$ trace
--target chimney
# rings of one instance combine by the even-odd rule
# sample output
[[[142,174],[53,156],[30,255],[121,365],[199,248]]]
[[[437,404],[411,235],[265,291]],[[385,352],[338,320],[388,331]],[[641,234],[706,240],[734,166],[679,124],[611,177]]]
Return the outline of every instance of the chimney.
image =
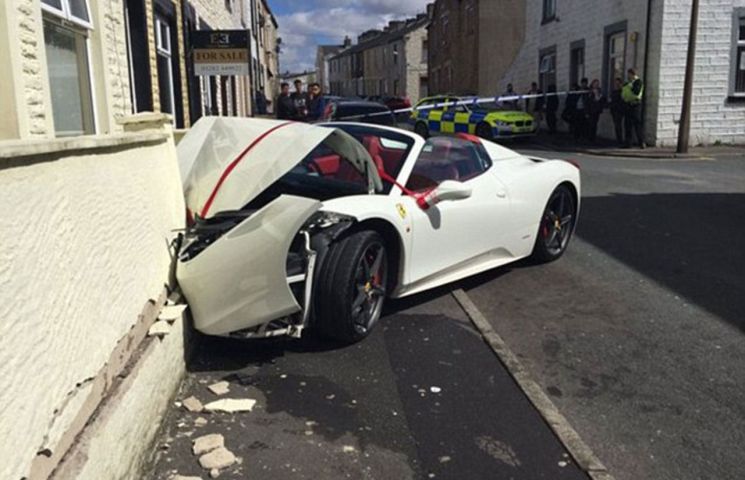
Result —
[[[393,31],[397,30],[401,28],[405,25],[406,21],[389,21],[387,28],[386,26],[386,31]]]
[[[433,13],[435,5],[434,2],[427,4],[426,9],[426,13],[429,18],[432,18]]]
[[[351,38],[349,36],[345,36],[344,39],[342,47],[347,48],[351,46],[352,42]]]

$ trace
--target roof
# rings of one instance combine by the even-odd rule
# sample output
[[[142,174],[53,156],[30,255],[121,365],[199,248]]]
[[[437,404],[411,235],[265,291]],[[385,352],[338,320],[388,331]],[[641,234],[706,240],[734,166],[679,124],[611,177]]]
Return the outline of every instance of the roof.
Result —
[[[341,45],[318,45],[318,50],[322,55],[333,54],[340,52],[344,47]]]
[[[362,51],[394,41],[413,31],[426,26],[429,22],[429,18],[425,15],[421,15],[416,17],[406,20],[406,24],[402,27],[397,29],[388,31],[367,41],[362,42],[343,50],[339,53],[331,58],[331,60],[339,58],[346,55]]]

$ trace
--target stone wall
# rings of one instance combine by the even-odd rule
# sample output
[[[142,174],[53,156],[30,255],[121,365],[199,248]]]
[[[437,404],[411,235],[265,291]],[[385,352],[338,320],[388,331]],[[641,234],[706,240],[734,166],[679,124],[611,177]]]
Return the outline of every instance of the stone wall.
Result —
[[[100,375],[113,360],[112,353],[119,350],[146,306],[160,297],[168,281],[172,262],[169,243],[184,223],[184,204],[173,139],[167,132],[155,130],[106,136],[88,136],[54,140],[0,142],[0,202],[6,207],[0,221],[3,243],[0,264],[0,377],[0,401],[4,412],[0,419],[0,478],[19,479],[30,474],[32,463],[39,464],[38,471],[47,472],[49,459],[58,459],[70,444],[70,429],[80,421],[80,411],[101,393]]]
[[[423,96],[420,91],[420,79],[427,76],[427,58],[423,56],[423,43],[427,38],[427,29],[425,25],[407,34],[405,41],[405,53],[404,57],[405,61],[405,90],[402,94],[408,97],[413,105],[420,100]]]
[[[698,27],[691,116],[690,145],[721,143],[745,143],[745,103],[735,103],[728,99],[730,82],[730,70],[732,61],[733,15],[735,8],[745,8],[745,0],[701,0]],[[656,134],[658,145],[675,145],[677,140],[688,40],[691,5],[691,0],[665,0],[660,46],[662,52],[659,73],[659,94],[656,121]]]

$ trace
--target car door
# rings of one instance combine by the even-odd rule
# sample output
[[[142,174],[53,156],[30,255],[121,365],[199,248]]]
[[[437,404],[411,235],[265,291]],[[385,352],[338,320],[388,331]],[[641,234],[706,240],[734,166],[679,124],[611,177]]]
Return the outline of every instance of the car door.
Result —
[[[426,210],[417,207],[413,198],[406,197],[408,209],[411,213],[412,231],[412,245],[408,261],[408,284],[426,280],[487,259],[491,255],[498,255],[504,244],[505,236],[504,226],[508,223],[510,204],[505,186],[490,172],[491,162],[483,147],[468,141],[452,137],[441,137],[428,140],[419,156],[407,181],[407,187],[414,191],[423,192],[435,187],[445,180],[460,181],[472,189],[470,197],[462,200],[444,201]]]

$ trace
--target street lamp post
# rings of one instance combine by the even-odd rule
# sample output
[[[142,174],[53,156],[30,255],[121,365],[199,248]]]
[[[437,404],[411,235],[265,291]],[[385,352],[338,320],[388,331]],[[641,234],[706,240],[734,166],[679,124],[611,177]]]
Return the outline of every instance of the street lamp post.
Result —
[[[684,85],[683,99],[679,127],[677,147],[677,153],[687,153],[688,149],[690,128],[691,102],[693,83],[697,29],[699,4],[699,0],[693,0],[692,5],[689,36],[687,58]]]

